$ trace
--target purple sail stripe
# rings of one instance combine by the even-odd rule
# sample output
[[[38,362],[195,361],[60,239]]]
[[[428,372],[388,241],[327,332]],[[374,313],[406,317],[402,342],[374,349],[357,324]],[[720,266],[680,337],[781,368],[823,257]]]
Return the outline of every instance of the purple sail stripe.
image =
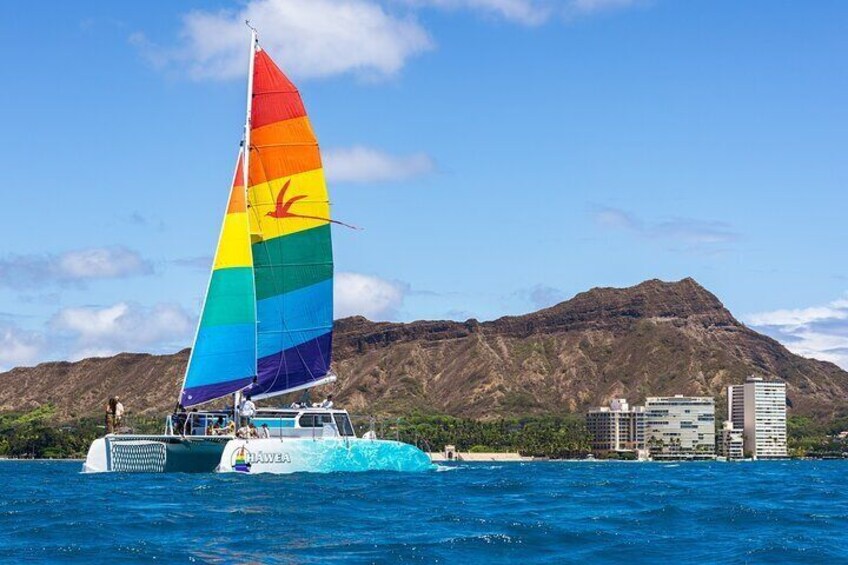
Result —
[[[251,384],[253,377],[245,378],[189,388],[183,390],[180,402],[183,406],[188,407],[193,406],[228,395]]]
[[[276,393],[299,387],[324,377],[329,372],[331,356],[332,340],[332,330],[310,341],[274,354],[258,359],[258,382],[244,391],[254,395]]]

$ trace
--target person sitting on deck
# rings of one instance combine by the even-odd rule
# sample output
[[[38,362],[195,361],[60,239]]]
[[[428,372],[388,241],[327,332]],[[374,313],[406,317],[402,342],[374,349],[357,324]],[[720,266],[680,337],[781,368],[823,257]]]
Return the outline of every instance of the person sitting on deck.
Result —
[[[235,422],[231,419],[223,429],[221,433],[223,435],[234,435],[236,431],[236,429]]]
[[[259,432],[254,423],[250,422],[249,427],[250,432],[249,437],[254,438],[259,438],[260,436]]]
[[[223,421],[223,416],[219,416],[215,422],[212,426],[207,429],[207,435],[220,435],[224,426]]]
[[[333,395],[331,394],[327,396],[327,397],[324,401],[319,404],[316,404],[315,407],[317,407],[327,409],[332,409],[333,407]]]
[[[186,413],[185,409],[182,404],[178,404],[175,409],[171,417],[172,433],[179,435],[183,435],[186,418]]]
[[[304,389],[300,399],[298,401],[291,404],[291,408],[297,409],[304,408],[308,408],[311,404],[309,389]]]
[[[260,438],[262,438],[267,439],[271,437],[270,435],[270,431],[268,426],[267,423],[263,423],[261,427],[260,434]]]
[[[251,437],[251,430],[249,426],[243,425],[238,429],[236,433],[236,437],[243,439],[247,439]]]
[[[185,415],[184,436],[193,435],[193,430],[195,423],[195,419],[197,416],[198,408],[193,408],[189,413]]]

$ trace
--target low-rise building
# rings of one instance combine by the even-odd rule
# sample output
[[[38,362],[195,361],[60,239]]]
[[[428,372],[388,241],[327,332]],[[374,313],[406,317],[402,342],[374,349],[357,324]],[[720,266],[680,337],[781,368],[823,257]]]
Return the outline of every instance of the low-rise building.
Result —
[[[744,448],[743,431],[735,427],[731,421],[725,421],[722,428],[717,435],[716,447],[718,456],[728,459],[742,459],[744,456]]]
[[[715,403],[712,397],[692,397],[677,395],[672,397],[647,397],[645,405],[645,443],[653,459],[715,459]]]
[[[593,453],[603,456],[615,452],[623,452],[636,451],[644,448],[644,428],[645,424],[643,407],[630,407],[625,399],[613,399],[608,407],[601,407],[588,412],[586,418],[587,429],[592,437],[591,444]]]

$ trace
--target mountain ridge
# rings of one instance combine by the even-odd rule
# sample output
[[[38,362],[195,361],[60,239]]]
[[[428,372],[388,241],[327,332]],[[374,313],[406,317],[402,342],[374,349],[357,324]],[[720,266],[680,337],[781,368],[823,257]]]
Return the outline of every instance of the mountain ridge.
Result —
[[[416,410],[479,418],[584,410],[622,395],[636,404],[648,396],[679,394],[713,395],[722,408],[725,385],[742,382],[751,373],[786,381],[794,412],[821,420],[848,413],[848,373],[831,363],[796,356],[776,341],[744,326],[724,306],[719,299],[690,277],[674,283],[653,279],[628,288],[599,287],[578,294],[571,299],[532,313],[486,321],[421,320],[412,322],[374,322],[358,316],[335,321],[334,368],[341,378],[331,387],[340,404],[354,412],[400,415]],[[107,358],[92,358],[74,362],[50,362],[0,373],[0,410],[28,409],[50,401],[61,418],[98,414],[105,398],[119,393],[134,411],[151,415],[169,412],[177,398],[189,349],[169,355],[123,353]]]

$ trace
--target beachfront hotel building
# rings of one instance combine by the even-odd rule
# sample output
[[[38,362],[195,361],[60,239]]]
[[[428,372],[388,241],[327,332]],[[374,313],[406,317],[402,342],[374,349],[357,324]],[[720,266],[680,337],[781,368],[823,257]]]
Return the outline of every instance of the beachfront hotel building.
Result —
[[[645,404],[645,444],[653,459],[715,459],[715,403],[713,397],[693,397],[677,395],[670,397],[647,397]]]
[[[592,437],[591,443],[593,454],[604,455],[614,452],[633,452],[644,448],[644,442],[645,412],[643,407],[630,407],[626,399],[613,399],[608,407],[601,407],[588,412],[586,418],[587,429]]]
[[[766,458],[780,458],[787,457],[786,435],[786,384],[782,382],[771,382],[752,376],[747,379],[745,384],[729,386],[727,390],[729,419],[735,428],[742,430],[743,434],[745,456],[757,459]]]
[[[743,433],[742,429],[735,427],[731,421],[725,421],[722,428],[717,435],[716,445],[717,455],[726,459],[740,459],[744,458],[744,446]]]

